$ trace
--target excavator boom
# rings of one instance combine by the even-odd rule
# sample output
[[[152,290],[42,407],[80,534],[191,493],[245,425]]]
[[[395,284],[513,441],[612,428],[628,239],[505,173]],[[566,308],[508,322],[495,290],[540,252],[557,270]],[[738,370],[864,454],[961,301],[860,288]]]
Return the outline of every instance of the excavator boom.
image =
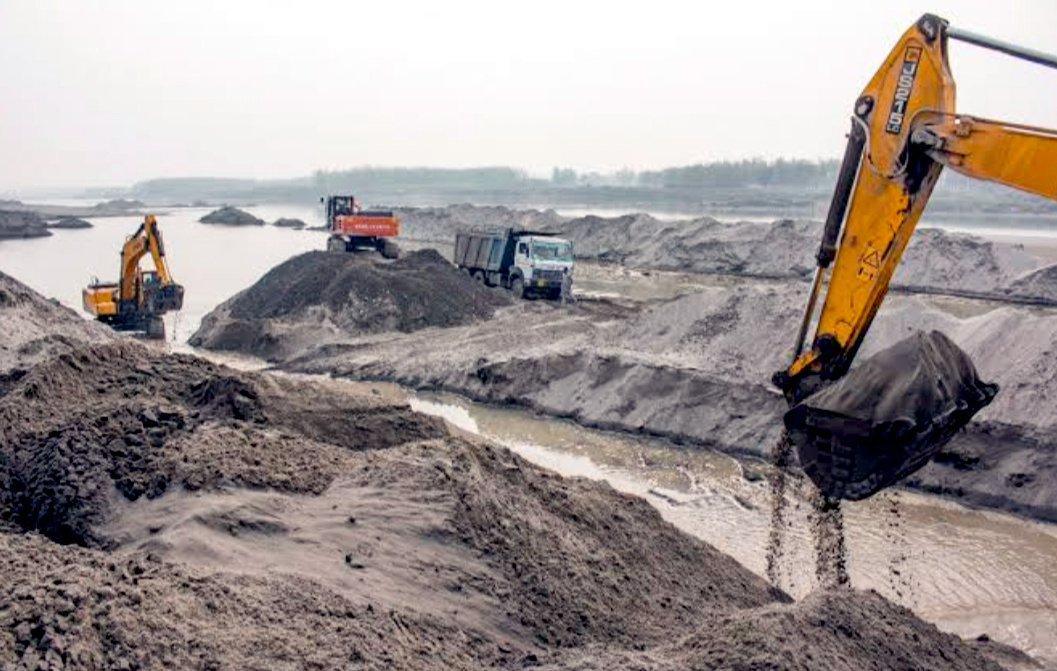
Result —
[[[123,246],[121,256],[121,265],[120,296],[122,300],[134,300],[136,292],[137,271],[142,258],[149,253],[154,264],[159,284],[164,285],[172,284],[172,280],[167,264],[161,234],[154,215],[146,215],[144,221],[133,235],[128,238]]]
[[[792,406],[785,420],[806,472],[831,497],[864,498],[924,464],[973,414],[991,400],[998,388],[979,382],[972,364],[942,342],[922,343],[924,367],[947,364],[957,375],[935,384],[955,386],[945,407],[903,409],[913,417],[912,429],[904,426],[897,432],[905,442],[885,455],[880,443],[893,437],[890,423],[883,437],[864,423],[812,410],[806,400],[846,375],[887,293],[891,279],[945,165],[973,178],[998,182],[1057,200],[1057,131],[962,116],[955,109],[955,84],[948,64],[948,38],[955,38],[1057,68],[1057,58],[949,27],[945,20],[925,14],[902,36],[855,103],[848,142],[816,258],[817,268],[790,365],[773,378]],[[878,404],[887,391],[880,387],[873,390]],[[885,473],[875,471],[884,461]],[[815,336],[807,342],[813,324]],[[886,365],[901,365],[895,358]],[[820,310],[815,307],[824,293]]]

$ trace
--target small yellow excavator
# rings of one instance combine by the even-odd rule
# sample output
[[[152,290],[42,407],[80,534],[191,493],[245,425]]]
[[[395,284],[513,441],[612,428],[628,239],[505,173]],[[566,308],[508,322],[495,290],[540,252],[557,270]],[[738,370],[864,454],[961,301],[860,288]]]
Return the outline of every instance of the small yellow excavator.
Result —
[[[95,279],[83,291],[83,306],[86,311],[116,330],[141,331],[151,338],[164,340],[165,334],[163,316],[166,312],[181,310],[183,302],[184,287],[174,282],[168,270],[161,234],[154,215],[146,215],[144,221],[133,235],[125,241],[121,254],[120,279],[118,283],[101,283]],[[139,268],[141,258],[150,253],[155,267],[155,271],[144,271]]]
[[[955,111],[955,85],[948,64],[948,39],[958,40],[1057,69],[1057,57],[954,28],[937,16],[926,14],[906,31],[855,103],[849,138],[816,258],[817,266],[790,366],[774,375],[774,382],[783,392],[791,408],[784,418],[786,437],[796,448],[804,471],[826,496],[855,500],[865,498],[923,466],[998,391],[996,386],[980,382],[969,358],[941,334],[921,335],[876,355],[849,373],[852,363],[887,292],[891,278],[943,168],[1057,200],[1057,131],[969,116]],[[807,334],[814,323],[814,335],[806,349]],[[816,305],[821,293],[825,297],[816,316]]]

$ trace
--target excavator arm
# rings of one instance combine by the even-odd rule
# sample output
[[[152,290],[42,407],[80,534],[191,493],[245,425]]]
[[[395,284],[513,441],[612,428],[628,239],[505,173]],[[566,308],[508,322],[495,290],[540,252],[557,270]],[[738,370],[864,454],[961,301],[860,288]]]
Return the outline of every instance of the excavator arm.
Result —
[[[849,368],[887,292],[893,274],[912,235],[944,166],[971,177],[999,183],[1057,200],[1057,131],[982,119],[955,113],[955,87],[947,59],[948,36],[996,49],[1056,68],[1057,59],[949,28],[945,20],[927,14],[906,31],[856,102],[850,135],[816,259],[818,264],[790,366],[774,378],[792,404],[807,397],[827,381],[839,379]],[[825,284],[825,296],[815,321],[816,306]],[[807,334],[814,323],[814,336],[806,350]]]
[[[1057,200],[1057,131],[969,117],[955,112],[955,85],[947,61],[948,38],[958,39],[1057,68],[1057,58],[949,27],[945,20],[926,14],[904,33],[855,103],[850,134],[816,259],[817,265],[790,366],[773,377],[792,408],[847,373],[888,290],[889,284],[944,166],[973,178],[993,181]],[[840,440],[826,432],[826,440]],[[813,324],[813,337],[807,341]]]
[[[154,264],[160,285],[164,286],[173,284],[167,264],[161,235],[154,215],[146,215],[144,221],[133,235],[128,238],[123,246],[121,256],[120,300],[133,300],[137,299],[136,282],[139,271],[139,264],[142,258],[149,253]]]

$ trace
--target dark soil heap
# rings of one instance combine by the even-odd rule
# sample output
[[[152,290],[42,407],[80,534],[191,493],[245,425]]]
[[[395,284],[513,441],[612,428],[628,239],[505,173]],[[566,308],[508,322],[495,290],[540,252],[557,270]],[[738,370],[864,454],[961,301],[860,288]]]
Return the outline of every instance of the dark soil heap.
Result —
[[[65,216],[58,219],[58,220],[48,224],[48,228],[53,229],[81,229],[92,228],[93,226],[90,222],[76,217],[69,216]]]
[[[45,237],[53,234],[49,231],[44,219],[34,212],[26,211],[10,211],[0,210],[0,240],[7,239],[41,237]]]
[[[273,224],[274,226],[281,227],[298,229],[302,229],[306,227],[306,223],[300,219],[294,218],[278,218]]]
[[[269,271],[255,284],[223,304],[204,318],[201,327],[190,339],[190,344],[212,349],[235,350],[267,356],[274,339],[269,330],[276,322],[317,325],[325,323],[348,335],[394,331],[409,332],[431,327],[450,327],[490,318],[497,307],[510,304],[512,300],[508,293],[484,287],[459,271],[434,250],[427,249],[411,253],[392,263],[383,263],[368,255],[309,252],[292,258]]]
[[[265,225],[264,221],[244,211],[234,207],[226,206],[206,215],[199,219],[200,223],[230,225],[235,226],[258,225]]]

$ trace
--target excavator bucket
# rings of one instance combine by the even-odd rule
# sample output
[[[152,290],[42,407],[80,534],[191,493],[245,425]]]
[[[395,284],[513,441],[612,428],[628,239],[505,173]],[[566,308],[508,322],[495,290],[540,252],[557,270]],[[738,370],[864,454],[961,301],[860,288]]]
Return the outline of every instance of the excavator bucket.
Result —
[[[173,283],[144,289],[145,298],[144,303],[149,313],[154,314],[162,314],[166,312],[181,310],[183,305],[184,286]]]
[[[806,474],[828,497],[855,500],[864,499],[924,466],[979,410],[991,402],[999,387],[981,381],[969,356],[941,332],[918,333],[877,354],[833,384],[812,395],[788,411],[783,420]]]

